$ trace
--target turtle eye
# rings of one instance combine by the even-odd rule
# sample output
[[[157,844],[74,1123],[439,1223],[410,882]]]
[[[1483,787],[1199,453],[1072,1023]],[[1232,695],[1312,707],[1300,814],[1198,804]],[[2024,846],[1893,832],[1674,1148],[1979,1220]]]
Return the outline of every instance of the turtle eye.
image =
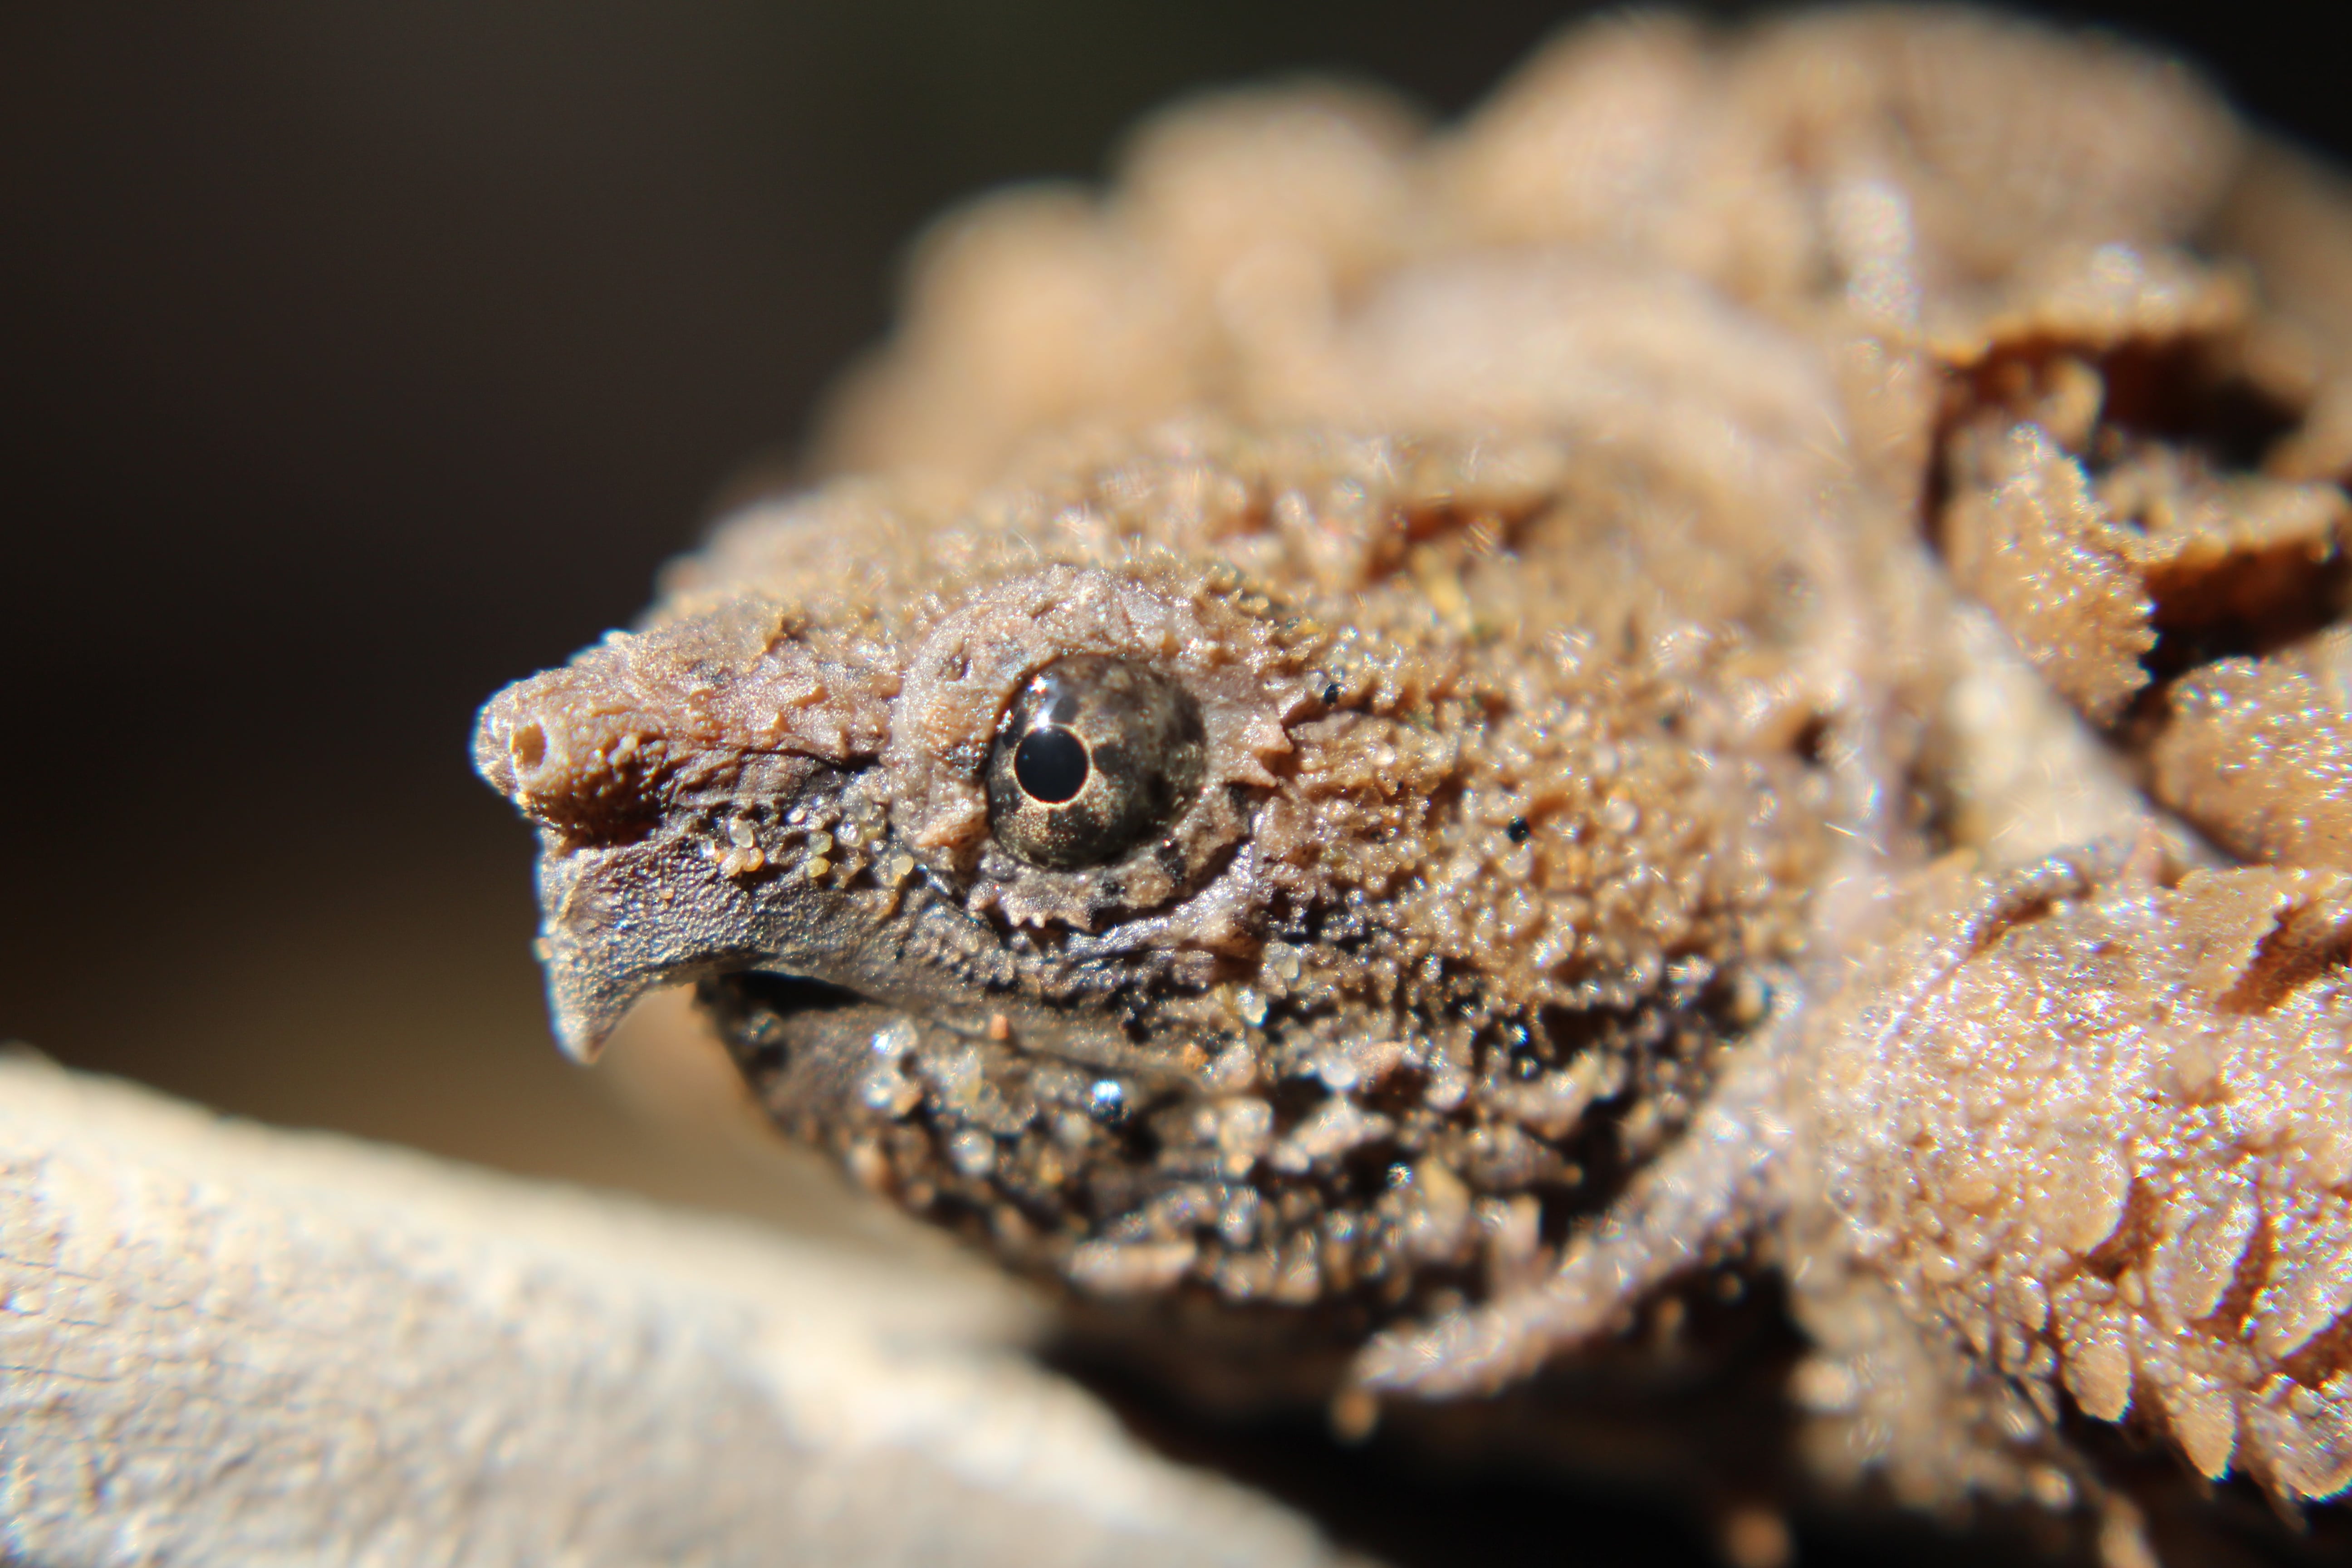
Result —
[[[1036,673],[1019,691],[1000,725],[987,764],[986,787],[992,829],[999,843],[1023,860],[1045,869],[1072,870],[1112,862],[1170,826],[1197,795],[1206,767],[1205,732],[1198,703],[1180,684],[1143,665],[1114,658],[1086,655],[1062,658]]]

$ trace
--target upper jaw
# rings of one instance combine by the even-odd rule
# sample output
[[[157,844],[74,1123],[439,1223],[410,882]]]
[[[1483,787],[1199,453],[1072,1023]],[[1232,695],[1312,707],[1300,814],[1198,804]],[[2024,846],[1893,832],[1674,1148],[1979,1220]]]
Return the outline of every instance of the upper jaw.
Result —
[[[814,963],[838,920],[839,891],[793,872],[783,815],[818,796],[835,796],[881,740],[872,715],[846,699],[806,700],[820,670],[770,609],[750,602],[686,622],[608,637],[563,666],[507,687],[482,708],[473,742],[476,771],[540,827],[541,952],[556,1037],[569,1055],[590,1060],[636,998],[657,986],[809,953]]]
[[[554,1032],[564,1051],[578,1060],[591,1061],[634,1003],[650,990],[730,969],[751,967],[774,949],[792,911],[768,909],[723,872],[703,847],[673,831],[622,845],[544,847],[538,870],[542,924],[539,942]]]
[[[483,710],[475,739],[476,769],[539,826],[538,883],[541,918],[539,948],[557,1041],[575,1059],[592,1060],[638,996],[660,986],[756,964],[801,944],[824,922],[824,892],[761,847],[761,831],[772,841],[780,809],[835,770],[809,757],[776,753],[744,755],[721,771],[669,735],[650,714],[607,700],[592,665],[549,672],[501,691]]]
[[[811,876],[771,810],[746,847],[704,825],[707,813],[677,810],[638,837],[623,842],[581,841],[544,828],[539,872],[541,925],[539,945],[556,1036],[568,1055],[590,1061],[637,998],[656,988],[735,972],[756,971],[820,981],[960,1032],[1017,1038],[1024,1049],[1102,1065],[1136,1066],[1139,1052],[1098,1009],[1049,1006],[1034,998],[1003,941],[990,925],[917,880],[893,892]]]

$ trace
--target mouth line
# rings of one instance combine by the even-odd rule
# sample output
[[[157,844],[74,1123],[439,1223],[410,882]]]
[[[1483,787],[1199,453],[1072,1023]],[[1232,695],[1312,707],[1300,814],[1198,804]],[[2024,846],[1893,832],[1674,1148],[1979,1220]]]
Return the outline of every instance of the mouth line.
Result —
[[[1017,1054],[1034,1061],[1056,1063],[1097,1075],[1114,1075],[1133,1080],[1138,1088],[1155,1093],[1197,1089],[1194,1077],[1174,1060],[1175,1047],[1167,1047],[1166,1059],[1152,1059],[1153,1044],[1124,1039],[1117,1050],[1073,1048],[1056,1035],[1083,1041],[1084,1026],[1065,1031],[1023,1027],[1011,1011],[929,1006],[830,980],[745,964],[707,973],[695,980],[698,994],[708,1000],[709,988],[729,986],[743,1000],[785,1022],[794,1017],[860,1008],[936,1029],[954,1038]],[[1104,1033],[1118,1036],[1117,1025],[1104,1019]]]

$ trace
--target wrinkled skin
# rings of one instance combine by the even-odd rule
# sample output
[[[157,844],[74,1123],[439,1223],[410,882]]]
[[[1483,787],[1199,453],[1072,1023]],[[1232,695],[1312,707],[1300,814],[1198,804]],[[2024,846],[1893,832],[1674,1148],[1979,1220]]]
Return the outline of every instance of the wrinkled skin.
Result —
[[[1044,1278],[1362,1422],[1377,1399],[1481,1394],[1606,1346],[1659,1293],[1767,1280],[1811,1346],[1789,1384],[1816,1469],[1945,1507],[1974,1495],[2069,1512],[2116,1564],[2194,1536],[2193,1508],[2078,1433],[2119,1422],[2292,1508],[2352,1482],[2352,710],[2342,477],[2352,465],[2352,218],[2315,175],[2248,142],[2195,87],[2130,56],[1956,16],[1861,14],[1789,23],[1727,45],[1654,21],[1572,36],[1462,129],[1425,139],[1390,104],[1311,92],[1212,104],[1155,128],[1104,204],[1025,194],[980,206],[929,247],[900,338],[844,395],[823,447],[852,478],[742,511],[672,574],[649,620],[497,697],[482,714],[477,765],[540,826],[544,956],[560,1036],[584,1058],[645,990],[691,980],[774,1118],[873,1187]]]

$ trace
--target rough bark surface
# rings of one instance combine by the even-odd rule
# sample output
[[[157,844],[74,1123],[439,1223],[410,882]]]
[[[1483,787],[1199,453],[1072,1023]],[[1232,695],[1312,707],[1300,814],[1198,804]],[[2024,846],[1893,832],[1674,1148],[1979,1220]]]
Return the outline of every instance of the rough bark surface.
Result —
[[[453,1167],[395,1151],[241,1125],[18,1054],[0,1064],[0,1557],[31,1566],[346,1564],[1328,1563],[1335,1559],[1311,1527],[1265,1500],[1139,1450],[1092,1399],[1024,1359],[1035,1308],[974,1271],[867,1256]]]

